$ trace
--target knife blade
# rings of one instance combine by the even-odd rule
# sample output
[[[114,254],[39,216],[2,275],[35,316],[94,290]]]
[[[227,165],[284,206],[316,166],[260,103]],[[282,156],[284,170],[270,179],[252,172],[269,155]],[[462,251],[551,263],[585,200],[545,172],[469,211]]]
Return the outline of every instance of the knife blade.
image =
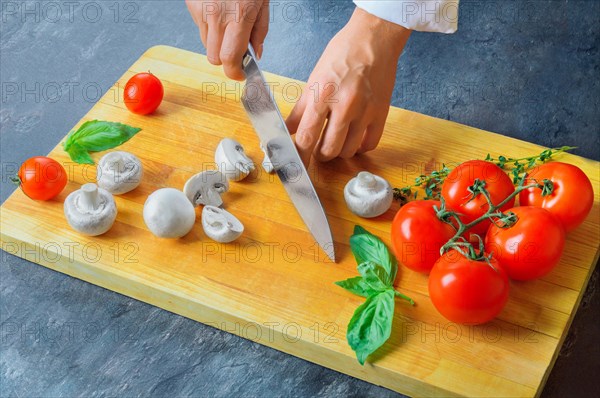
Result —
[[[254,50],[250,44],[244,57],[242,66],[246,76],[246,81],[241,100],[256,132],[277,174],[296,209],[312,235],[318,244],[331,260],[335,262],[335,250],[330,227],[324,210],[299,154],[291,137],[271,91],[257,63]]]

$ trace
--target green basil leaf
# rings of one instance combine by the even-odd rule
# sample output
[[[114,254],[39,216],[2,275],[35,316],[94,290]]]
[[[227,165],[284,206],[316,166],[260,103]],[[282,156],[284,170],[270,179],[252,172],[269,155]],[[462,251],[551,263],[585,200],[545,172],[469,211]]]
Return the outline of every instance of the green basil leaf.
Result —
[[[122,123],[94,120],[86,122],[76,131],[70,133],[63,145],[64,149],[70,154],[72,160],[79,163],[83,163],[78,161],[79,157],[71,155],[72,153],[79,154],[82,150],[87,151],[102,151],[116,147],[127,141],[142,129],[129,126]],[[76,146],[80,148],[75,149],[71,149]],[[86,158],[85,163],[89,163]],[[91,160],[88,153],[87,157]]]
[[[388,276],[386,270],[381,266],[375,263],[370,261],[366,261],[358,266],[358,270],[367,285],[373,290],[377,292],[386,290],[388,288],[392,285],[386,283]]]
[[[81,164],[94,164],[94,162],[87,150],[83,149],[82,147],[75,143],[66,150],[70,157],[72,161]]]
[[[372,289],[361,276],[357,277],[351,278],[341,281],[335,282],[335,284],[354,294],[364,297],[367,297],[373,294],[378,293]]]
[[[380,239],[373,235],[366,233],[351,236],[350,241],[350,247],[358,264],[361,264],[367,261],[370,261],[382,266],[385,269],[387,276],[384,281],[386,285],[391,286],[396,277],[397,269],[397,264],[396,260],[391,254],[388,248]]]
[[[394,291],[390,289],[374,295],[369,296],[365,302],[360,306],[356,310],[348,325],[347,335],[347,339],[350,346],[355,352],[358,360],[361,365],[366,361],[367,357],[381,347],[389,337],[391,333],[394,310]]]
[[[372,234],[362,227],[358,225],[355,225],[353,233],[353,235],[365,234],[374,235]]]

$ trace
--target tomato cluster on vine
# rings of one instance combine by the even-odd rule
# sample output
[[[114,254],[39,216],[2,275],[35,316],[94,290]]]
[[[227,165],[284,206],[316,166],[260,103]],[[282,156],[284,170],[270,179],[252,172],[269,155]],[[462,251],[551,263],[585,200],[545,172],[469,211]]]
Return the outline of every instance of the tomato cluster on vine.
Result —
[[[460,164],[447,175],[442,185],[439,200],[414,200],[401,207],[393,220],[391,233],[393,248],[399,262],[410,270],[429,274],[429,295],[436,309],[451,322],[477,324],[489,322],[502,311],[509,297],[509,280],[527,281],[543,277],[552,271],[559,262],[565,245],[566,233],[576,228],[584,221],[591,209],[594,199],[593,186],[583,171],[574,165],[560,162],[545,163],[533,169],[515,184],[500,166],[487,161],[473,160]],[[520,206],[514,206],[517,198]]]

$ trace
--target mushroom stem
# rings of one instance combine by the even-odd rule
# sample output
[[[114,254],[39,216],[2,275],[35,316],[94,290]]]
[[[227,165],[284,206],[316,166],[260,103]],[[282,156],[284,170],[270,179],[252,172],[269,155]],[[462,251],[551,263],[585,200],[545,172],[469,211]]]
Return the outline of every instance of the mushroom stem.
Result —
[[[98,188],[96,184],[90,183],[86,183],[81,188],[80,205],[83,210],[91,212],[97,210],[100,205],[100,198],[98,192]]]
[[[123,173],[127,170],[126,169],[125,163],[123,157],[118,153],[114,153],[109,159],[110,165],[110,169],[114,170],[117,173]]]
[[[358,174],[357,178],[358,184],[360,187],[367,188],[375,188],[377,185],[377,181],[373,175],[373,174],[363,171]]]

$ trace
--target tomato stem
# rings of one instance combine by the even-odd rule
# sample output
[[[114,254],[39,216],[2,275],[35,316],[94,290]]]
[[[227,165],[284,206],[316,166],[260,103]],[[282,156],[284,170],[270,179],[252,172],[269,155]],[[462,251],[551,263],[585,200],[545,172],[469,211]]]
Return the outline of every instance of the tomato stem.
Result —
[[[547,191],[552,194],[553,186],[551,181],[545,180],[540,183],[536,182],[525,185],[525,178],[523,178],[517,188],[508,196],[495,206],[485,186],[485,181],[476,179],[473,184],[468,190],[472,196],[469,200],[473,200],[479,194],[483,195],[487,202],[488,208],[485,214],[467,224],[463,223],[460,218],[460,214],[446,209],[443,197],[441,199],[441,208],[435,208],[438,219],[451,225],[456,229],[456,233],[440,250],[441,255],[452,249],[456,250],[471,260],[480,261],[485,261],[491,266],[490,260],[491,256],[485,256],[483,240],[479,235],[475,235],[479,241],[479,250],[477,251],[470,242],[466,241],[463,236],[465,232],[483,221],[488,220],[500,227],[507,228],[513,225],[518,221],[518,217],[513,212],[503,213],[500,209],[523,191],[532,188],[540,188],[543,192]]]
[[[526,171],[534,167],[539,163],[543,163],[553,159],[553,156],[576,149],[578,147],[566,146],[561,147],[546,149],[537,155],[529,156],[518,158],[506,157],[501,155],[497,159],[488,154],[484,160],[494,163],[511,174],[514,184],[517,185],[524,179]],[[416,199],[418,195],[417,191],[412,190],[416,188],[422,188],[425,192],[424,200],[433,199],[437,200],[441,195],[441,186],[452,169],[442,163],[442,169],[433,171],[429,174],[422,174],[415,178],[414,184],[408,185],[401,188],[393,188],[394,198],[404,204],[412,199]]]
[[[18,175],[15,175],[10,177],[11,182],[15,184],[18,187],[20,187],[22,183],[22,182]]]

